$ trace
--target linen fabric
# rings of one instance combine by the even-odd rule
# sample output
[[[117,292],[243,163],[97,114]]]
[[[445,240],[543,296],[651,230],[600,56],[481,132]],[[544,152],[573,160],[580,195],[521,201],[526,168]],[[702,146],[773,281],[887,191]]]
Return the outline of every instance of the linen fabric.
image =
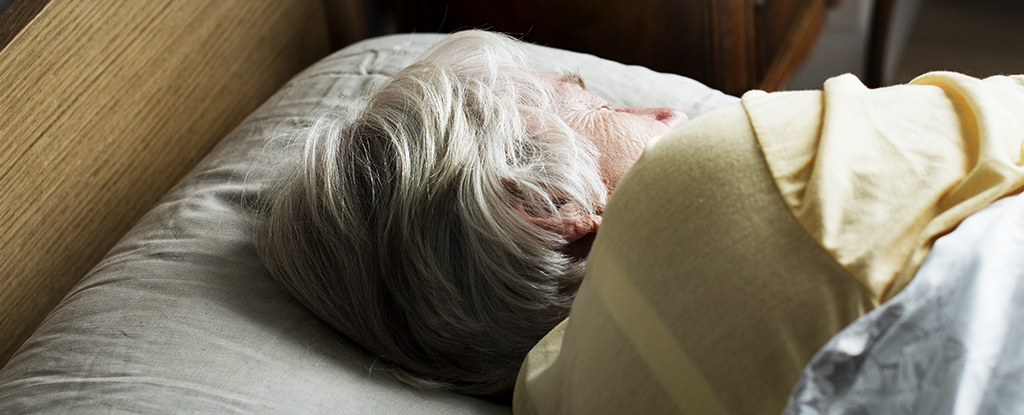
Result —
[[[278,288],[259,261],[252,243],[256,207],[263,203],[263,191],[276,172],[301,157],[301,145],[290,133],[315,121],[322,112],[333,112],[343,119],[375,85],[414,61],[439,35],[394,35],[366,41],[338,51],[294,78],[230,134],[120,241],[100,264],[74,288],[0,372],[0,414],[93,413],[232,413],[315,414],[319,413],[414,414],[508,414],[511,408],[452,393],[415,390],[372,368],[374,360],[324,324]],[[693,117],[737,100],[687,78],[624,65],[582,54],[534,46],[529,49],[540,70],[556,74],[563,70],[576,70],[585,78],[589,89],[617,106],[675,106]]]
[[[905,288],[937,238],[996,199],[1020,190],[1024,169],[1020,168],[1024,131],[1024,89],[1019,78],[995,77],[983,81],[953,73],[934,73],[920,77],[911,85],[869,91],[850,74],[829,80],[823,90],[776,93],[748,92],[740,103],[723,108],[651,142],[612,196],[588,264],[587,274],[568,320],[545,337],[527,358],[520,373],[514,404],[517,413],[620,413],[639,408],[651,413],[779,414],[808,360],[840,329]]]
[[[1024,185],[1022,142],[1024,138],[1024,77],[997,76],[981,80],[957,73],[935,72],[919,77],[908,84],[870,91],[852,74],[827,80],[823,92],[767,94],[760,91],[744,94],[743,103],[769,166],[785,201],[805,229],[870,293],[876,304],[890,299],[910,282],[937,237],[950,231],[967,216]]]
[[[951,233],[939,239],[915,278],[896,296],[839,333],[812,359],[795,387],[783,415],[863,414],[881,415],[914,414],[942,415],[961,414],[1015,414],[1024,412],[1024,338],[1024,264],[1024,194],[1002,199],[968,218]]]
[[[587,273],[560,338],[554,330],[529,354],[520,372],[513,404],[516,414],[692,413],[709,414],[780,412],[806,361],[833,335],[871,308],[870,296],[800,227],[779,195],[741,104],[715,111],[651,143],[612,195],[588,261]]]

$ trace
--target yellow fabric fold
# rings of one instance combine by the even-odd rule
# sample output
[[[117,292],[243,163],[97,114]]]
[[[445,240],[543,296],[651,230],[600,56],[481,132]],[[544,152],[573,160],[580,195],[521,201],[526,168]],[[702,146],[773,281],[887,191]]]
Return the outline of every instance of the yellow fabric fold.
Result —
[[[805,114],[795,115],[789,94],[747,93],[742,100],[769,167],[788,206],[807,232],[866,288],[875,302],[884,302],[902,290],[920,267],[936,238],[952,230],[963,219],[997,199],[1020,189],[1024,172],[1020,165],[1024,138],[1024,86],[1019,78],[995,77],[981,80],[955,73],[940,72],[923,75],[907,85],[871,90],[850,74],[827,80],[816,110],[812,104]],[[820,123],[807,120],[820,113]],[[810,131],[813,124],[821,131]]]
[[[830,337],[872,307],[865,291],[803,229],[780,198],[742,106],[738,103],[697,118],[689,125],[651,142],[642,157],[624,178],[609,202],[587,265],[588,269],[568,321],[548,334],[531,352],[522,366],[515,393],[514,407],[516,414],[615,414],[640,412],[664,414],[778,414],[806,362]]]

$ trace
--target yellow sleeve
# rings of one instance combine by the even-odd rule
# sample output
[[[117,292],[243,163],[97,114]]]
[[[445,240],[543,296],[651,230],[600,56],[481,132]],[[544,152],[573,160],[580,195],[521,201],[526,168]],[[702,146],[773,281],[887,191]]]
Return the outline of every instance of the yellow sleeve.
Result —
[[[1024,135],[1024,78],[996,77],[982,81],[949,72],[924,75],[908,85],[869,91],[852,75],[830,79],[822,91],[746,94],[740,104],[714,111],[651,143],[612,196],[588,263],[587,273],[568,320],[550,333],[530,354],[523,365],[515,391],[514,410],[517,414],[629,413],[638,409],[653,413],[778,414],[806,363],[828,339],[863,313],[899,292],[916,272],[935,239],[994,200],[1019,190],[1024,181],[1021,164]]]
[[[513,405],[516,414],[619,414],[639,412],[665,414],[778,414],[808,360],[836,333],[872,307],[864,291],[801,227],[778,194],[741,104],[714,111],[651,143],[611,197],[587,264],[587,272],[567,322],[552,331],[533,349],[521,367]],[[801,112],[820,114],[820,92],[786,94],[787,106]],[[797,130],[817,131],[815,116]]]
[[[824,84],[820,132],[792,134],[794,116],[788,107],[778,105],[780,95],[751,92],[742,99],[769,168],[787,205],[807,232],[866,288],[876,303],[884,302],[905,288],[925,258],[936,238],[954,229],[963,219],[997,199],[1020,190],[1024,173],[1021,162],[1024,128],[1024,90],[1020,78],[996,77],[981,80],[955,73],[940,72],[923,75],[908,85],[869,90],[852,74],[833,78]]]

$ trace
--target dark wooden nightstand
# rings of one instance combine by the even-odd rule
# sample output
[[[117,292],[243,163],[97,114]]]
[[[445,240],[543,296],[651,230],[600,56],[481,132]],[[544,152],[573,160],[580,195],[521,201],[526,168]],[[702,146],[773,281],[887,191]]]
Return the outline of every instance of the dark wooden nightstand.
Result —
[[[755,88],[774,90],[782,88],[811,52],[823,27],[827,0],[552,0],[394,0],[398,31],[447,32],[468,28],[481,28],[521,35],[526,41],[593,54],[625,63],[643,65],[655,70],[686,75],[727,93],[736,94]]]

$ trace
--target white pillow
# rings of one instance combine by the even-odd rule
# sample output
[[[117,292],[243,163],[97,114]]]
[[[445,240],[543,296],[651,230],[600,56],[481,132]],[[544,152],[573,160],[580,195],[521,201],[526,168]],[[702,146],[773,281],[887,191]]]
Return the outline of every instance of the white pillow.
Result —
[[[366,370],[373,362],[279,289],[260,264],[251,240],[255,217],[252,207],[277,161],[297,155],[298,147],[279,135],[289,127],[308,124],[323,110],[350,112],[354,99],[367,93],[373,81],[385,78],[415,60],[438,35],[398,35],[366,41],[341,50],[299,74],[218,145],[183,181],[166,195],[63,300],[0,373],[0,413],[186,412],[311,414],[316,413],[509,413],[511,408],[448,392],[418,391],[380,373]],[[682,109],[692,118],[736,99],[680,76],[656,73],[641,67],[627,66],[591,56],[536,46],[531,49],[544,71],[579,70],[590,90],[617,106],[664,106]]]

